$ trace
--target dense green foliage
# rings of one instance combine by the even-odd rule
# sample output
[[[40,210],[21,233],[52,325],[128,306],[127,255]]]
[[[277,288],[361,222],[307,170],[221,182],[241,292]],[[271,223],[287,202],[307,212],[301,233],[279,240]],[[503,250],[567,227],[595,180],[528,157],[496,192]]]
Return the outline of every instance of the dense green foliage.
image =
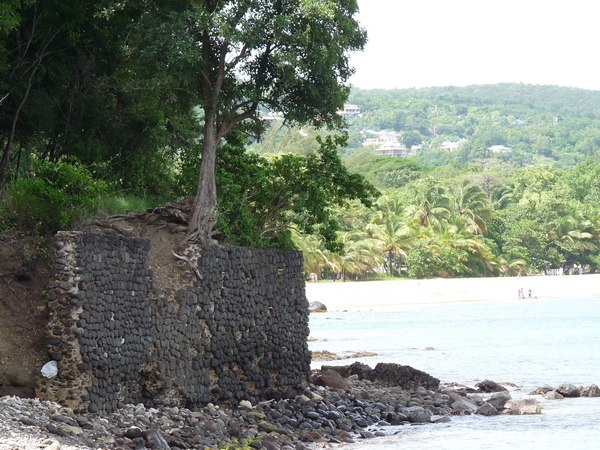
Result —
[[[163,1],[146,1],[130,40],[132,52],[142,66],[137,76],[143,83],[160,92],[164,83],[185,93],[188,100],[201,111],[202,131],[202,158],[198,175],[198,186],[188,227],[188,241],[207,244],[212,242],[213,230],[218,220],[217,208],[216,163],[221,141],[242,125],[256,133],[263,129],[258,107],[279,112],[290,123],[339,127],[341,123],[337,110],[342,107],[350,89],[346,83],[353,70],[349,66],[349,52],[362,49],[366,35],[354,18],[358,10],[356,0],[319,1],[311,0],[245,0]]]
[[[340,256],[316,248],[310,236],[296,236],[300,246],[308,253],[306,271],[324,274],[340,273],[362,277],[384,272],[391,275],[421,278],[514,275],[546,272],[551,269],[578,272],[582,270],[596,272],[600,269],[600,208],[597,201],[600,160],[589,160],[567,170],[536,166],[516,170],[511,173],[501,173],[469,166],[449,166],[428,170],[418,178],[398,188],[387,189],[372,210],[356,204],[351,210],[337,211],[345,227],[339,238],[351,250]]]
[[[220,208],[218,228],[231,244],[261,247],[292,248],[291,229],[299,230],[304,233],[317,233],[323,240],[323,245],[331,250],[339,248],[336,237],[338,223],[331,208],[342,206],[350,199],[358,199],[368,206],[377,193],[362,177],[348,172],[338,156],[337,148],[345,142],[341,137],[329,137],[317,140],[317,152],[308,155],[282,154],[265,157],[244,150],[245,138],[239,133],[229,137],[228,142],[218,154],[217,174],[218,201]],[[189,195],[193,193],[199,158],[195,152],[189,152],[180,179],[182,194]]]
[[[41,231],[56,231],[95,214],[98,209],[101,198],[109,191],[106,183],[100,180],[96,180],[88,170],[79,162],[62,158],[55,162],[39,159],[32,154],[29,175],[17,180],[11,187],[3,204],[4,208],[3,214],[5,218],[22,228],[30,229],[35,228]]]
[[[0,36],[0,68],[0,142],[1,146],[0,189],[4,188],[7,180],[28,169],[18,163],[32,153],[53,161],[64,155],[75,156],[84,164],[105,164],[104,176],[122,184],[123,188],[149,195],[164,196],[168,176],[163,169],[172,163],[173,152],[181,145],[181,133],[176,133],[182,116],[190,123],[190,114],[186,112],[186,98],[175,91],[152,90],[138,84],[136,77],[136,67],[126,41],[139,13],[133,3],[87,2],[21,0],[12,2],[15,20],[10,22],[12,27]]]
[[[363,115],[350,121],[350,135],[364,129],[393,130],[402,133],[401,140],[411,144],[420,143],[423,148],[416,156],[417,161],[427,165],[439,166],[452,162],[520,166],[542,163],[564,168],[598,155],[600,144],[600,92],[568,88],[514,84],[396,90],[369,90],[353,89],[350,101],[359,105]],[[464,144],[456,151],[449,153],[440,148],[444,141],[457,141],[464,138]],[[513,150],[509,153],[493,154],[487,149],[494,145],[505,145]],[[356,148],[361,145],[361,139],[355,141]]]
[[[340,256],[324,252],[312,237],[296,236],[298,243],[309,254],[306,272],[367,276],[379,273],[417,277],[480,276],[544,272],[553,269],[579,272],[580,268],[597,272],[600,255],[600,214],[599,201],[600,165],[600,93],[566,88],[508,84],[504,85],[398,90],[353,90],[349,100],[361,106],[362,116],[349,118],[348,129],[351,147],[345,151],[345,163],[350,171],[361,174],[386,194],[374,209],[355,208],[354,212],[338,211],[342,218],[355,217],[338,238],[351,250]],[[366,130],[393,130],[399,133],[398,140],[408,146],[418,144],[422,147],[413,156],[402,158],[375,155],[371,147],[361,147]],[[256,151],[276,147],[296,130],[281,131],[275,136],[267,134],[265,143],[254,147]],[[441,148],[443,141],[462,142],[458,149],[450,152]],[[494,154],[487,149],[493,145],[505,145],[513,151]]]
[[[263,14],[273,3],[266,0],[234,2],[116,2],[109,0],[94,2],[10,0],[0,5],[0,186],[3,224],[56,229],[100,211],[125,210],[196,193],[203,146],[215,144],[218,224],[221,239],[241,245],[290,247],[292,241],[305,252],[307,272],[363,277],[379,274],[416,277],[505,275],[580,267],[598,272],[600,261],[600,92],[514,84],[401,90],[352,90],[348,101],[360,105],[362,116],[348,118],[346,147],[332,132],[305,125],[338,124],[334,113],[349,92],[344,82],[350,74],[346,50],[363,46],[364,34],[353,19],[357,2],[281,1],[275,15]],[[409,158],[378,157],[362,145],[368,130],[394,130],[403,145],[421,147]],[[267,128],[254,114],[268,110],[283,113],[287,121]],[[361,174],[384,194],[372,205],[376,192],[361,178]],[[444,141],[461,142],[454,151],[443,150]],[[249,145],[248,136],[259,132],[264,140]],[[500,144],[512,150],[495,153],[489,148]],[[344,33],[331,33],[336,26]]]
[[[352,72],[348,64],[348,51],[362,48],[366,36],[354,18],[357,8],[355,0],[331,2],[301,1],[212,1],[82,2],[47,0],[11,0],[0,5],[0,191],[5,210],[54,230],[88,215],[98,202],[98,192],[82,189],[74,196],[67,186],[58,186],[39,174],[41,166],[30,161],[42,161],[46,170],[64,174],[70,166],[83,175],[85,167],[93,167],[95,176],[111,186],[114,200],[103,199],[99,206],[105,212],[165,201],[185,194],[200,197],[198,168],[219,153],[218,167],[210,168],[200,177],[201,187],[218,179],[220,205],[218,219],[220,235],[231,243],[260,246],[291,246],[289,226],[321,233],[329,248],[334,248],[336,223],[330,209],[354,197],[368,202],[374,192],[358,175],[350,175],[341,164],[334,137],[316,144],[316,153],[300,157],[291,155],[262,158],[245,152],[246,140],[240,134],[257,133],[263,126],[257,115],[259,107],[279,110],[291,123],[339,126],[338,111],[350,90],[345,82]],[[81,162],[65,166],[66,157]],[[210,203],[202,208],[210,214]]]

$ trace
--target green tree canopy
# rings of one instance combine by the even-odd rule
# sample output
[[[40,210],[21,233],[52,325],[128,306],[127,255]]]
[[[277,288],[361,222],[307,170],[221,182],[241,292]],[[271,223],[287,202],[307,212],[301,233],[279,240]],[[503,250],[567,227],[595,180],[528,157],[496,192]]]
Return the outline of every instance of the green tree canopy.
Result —
[[[143,57],[147,64],[168,64],[180,80],[181,89],[186,90],[201,108],[203,125],[203,147],[197,194],[189,227],[190,239],[210,243],[217,218],[217,195],[215,179],[215,165],[220,141],[238,124],[250,121],[260,128],[259,106],[282,113],[286,120],[292,123],[335,126],[340,125],[339,111],[348,95],[349,89],[345,82],[352,73],[348,60],[349,51],[361,50],[367,38],[354,17],[358,11],[356,0],[327,1],[305,0],[206,0],[202,1],[153,1],[140,18],[137,47],[132,50]]]

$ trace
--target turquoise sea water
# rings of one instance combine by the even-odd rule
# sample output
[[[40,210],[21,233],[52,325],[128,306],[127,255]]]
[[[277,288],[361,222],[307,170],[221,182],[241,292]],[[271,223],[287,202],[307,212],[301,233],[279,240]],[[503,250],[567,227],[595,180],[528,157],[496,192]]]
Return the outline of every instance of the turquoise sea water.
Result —
[[[600,298],[575,298],[448,303],[437,305],[414,305],[408,309],[393,311],[367,311],[314,314],[310,317],[311,338],[316,339],[309,344],[311,350],[326,350],[339,354],[363,351],[376,352],[377,356],[358,359],[372,367],[379,362],[394,362],[423,370],[443,381],[453,381],[471,386],[483,379],[514,383],[517,387],[510,393],[515,397],[525,396],[535,387],[547,384],[554,386],[567,382],[577,385],[600,384]],[[542,400],[543,414],[538,416],[454,417],[450,423],[407,427],[392,427],[387,429],[393,436],[361,442],[346,448],[390,449],[397,448],[407,449],[600,449],[600,399],[581,398],[550,401]],[[313,369],[325,364],[349,364],[357,359],[323,363],[314,362]]]

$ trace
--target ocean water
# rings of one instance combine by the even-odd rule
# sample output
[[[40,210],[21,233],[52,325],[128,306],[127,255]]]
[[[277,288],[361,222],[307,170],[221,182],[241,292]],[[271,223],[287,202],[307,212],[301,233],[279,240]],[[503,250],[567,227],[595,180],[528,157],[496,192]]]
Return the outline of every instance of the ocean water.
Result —
[[[365,351],[375,352],[378,356],[329,362],[313,362],[313,367],[349,364],[357,360],[373,367],[379,362],[395,362],[422,370],[446,382],[456,382],[471,386],[484,379],[512,383],[516,386],[510,393],[515,397],[525,396],[535,387],[547,384],[554,387],[566,382],[578,385],[600,384],[600,298],[596,297],[482,301],[419,305],[395,310],[336,312],[310,315],[311,350],[326,350],[342,355]],[[489,418],[477,416],[453,417],[451,423],[414,426],[386,427],[391,436],[358,442],[345,448],[352,449],[507,449],[600,449],[600,398],[567,399],[550,401],[537,397],[542,402],[543,414],[534,416],[501,416]]]

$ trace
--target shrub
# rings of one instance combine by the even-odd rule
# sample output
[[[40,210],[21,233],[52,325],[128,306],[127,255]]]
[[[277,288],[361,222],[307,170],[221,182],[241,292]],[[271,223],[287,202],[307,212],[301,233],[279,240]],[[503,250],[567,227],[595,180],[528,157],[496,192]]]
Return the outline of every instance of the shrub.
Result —
[[[62,158],[55,162],[40,159],[32,154],[29,175],[16,181],[8,194],[8,200],[5,206],[7,212],[18,225],[30,228],[35,228],[45,231],[54,231],[68,227],[74,223],[89,217],[96,212],[101,195],[107,191],[108,187],[106,183],[95,179],[87,168],[75,159]]]

